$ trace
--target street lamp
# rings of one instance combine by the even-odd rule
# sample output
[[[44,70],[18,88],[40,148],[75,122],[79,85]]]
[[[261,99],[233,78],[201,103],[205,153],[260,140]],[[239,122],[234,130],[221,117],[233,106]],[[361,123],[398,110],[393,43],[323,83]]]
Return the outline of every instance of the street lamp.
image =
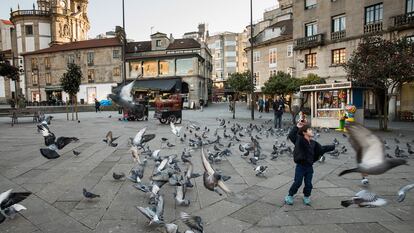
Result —
[[[254,70],[253,63],[253,42],[254,44],[253,37],[253,0],[250,0],[250,35],[251,53],[251,72],[250,76],[251,75],[250,79],[252,88],[251,93],[251,119],[254,120],[254,80],[254,73],[253,68]]]

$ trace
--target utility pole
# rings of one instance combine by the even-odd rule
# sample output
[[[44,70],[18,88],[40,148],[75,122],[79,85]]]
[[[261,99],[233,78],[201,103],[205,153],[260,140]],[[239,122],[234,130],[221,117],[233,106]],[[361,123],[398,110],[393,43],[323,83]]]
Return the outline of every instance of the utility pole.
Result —
[[[126,82],[126,47],[127,40],[126,38],[125,21],[125,11],[124,0],[122,0],[122,5],[123,23],[123,30],[122,47],[122,58],[123,68],[123,83],[125,86]]]
[[[253,4],[253,0],[250,0],[250,18],[251,16],[250,23],[250,34],[251,52],[251,84],[253,88],[252,87],[251,94],[251,119],[254,120],[254,111],[255,111],[254,107],[255,103],[254,92],[254,76],[253,57],[253,46],[254,42],[253,37]]]

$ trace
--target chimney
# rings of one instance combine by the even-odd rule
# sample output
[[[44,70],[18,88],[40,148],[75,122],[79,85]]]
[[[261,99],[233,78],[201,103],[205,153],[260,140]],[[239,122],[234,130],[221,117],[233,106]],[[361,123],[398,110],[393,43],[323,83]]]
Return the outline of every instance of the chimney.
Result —
[[[170,43],[171,43],[175,42],[174,41],[173,35],[174,34],[170,33],[170,39],[169,37]]]

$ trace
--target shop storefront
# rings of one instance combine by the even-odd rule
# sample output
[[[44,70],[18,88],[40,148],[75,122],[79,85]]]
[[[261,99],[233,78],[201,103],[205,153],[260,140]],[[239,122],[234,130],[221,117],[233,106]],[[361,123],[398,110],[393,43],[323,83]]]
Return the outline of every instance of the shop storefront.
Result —
[[[47,86],[46,88],[45,86],[46,100],[50,105],[57,105],[62,104],[62,87],[60,86]]]
[[[364,114],[363,103],[363,90],[358,88],[352,87],[352,82],[344,82],[340,83],[336,83],[313,85],[309,85],[301,86],[300,91],[303,92],[311,92],[310,104],[311,104],[311,123],[313,127],[318,127],[337,128],[339,125],[339,120],[345,113],[345,107],[348,105],[353,105],[356,107],[355,120],[360,123],[363,123]]]

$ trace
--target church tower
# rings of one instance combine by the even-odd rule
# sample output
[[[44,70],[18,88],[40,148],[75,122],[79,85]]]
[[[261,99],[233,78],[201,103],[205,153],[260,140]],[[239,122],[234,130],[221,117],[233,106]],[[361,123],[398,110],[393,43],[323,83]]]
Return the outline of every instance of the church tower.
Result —
[[[37,2],[50,2],[51,22],[51,28],[52,38],[51,45],[86,40],[87,36],[90,26],[87,14],[88,0],[40,0]]]

